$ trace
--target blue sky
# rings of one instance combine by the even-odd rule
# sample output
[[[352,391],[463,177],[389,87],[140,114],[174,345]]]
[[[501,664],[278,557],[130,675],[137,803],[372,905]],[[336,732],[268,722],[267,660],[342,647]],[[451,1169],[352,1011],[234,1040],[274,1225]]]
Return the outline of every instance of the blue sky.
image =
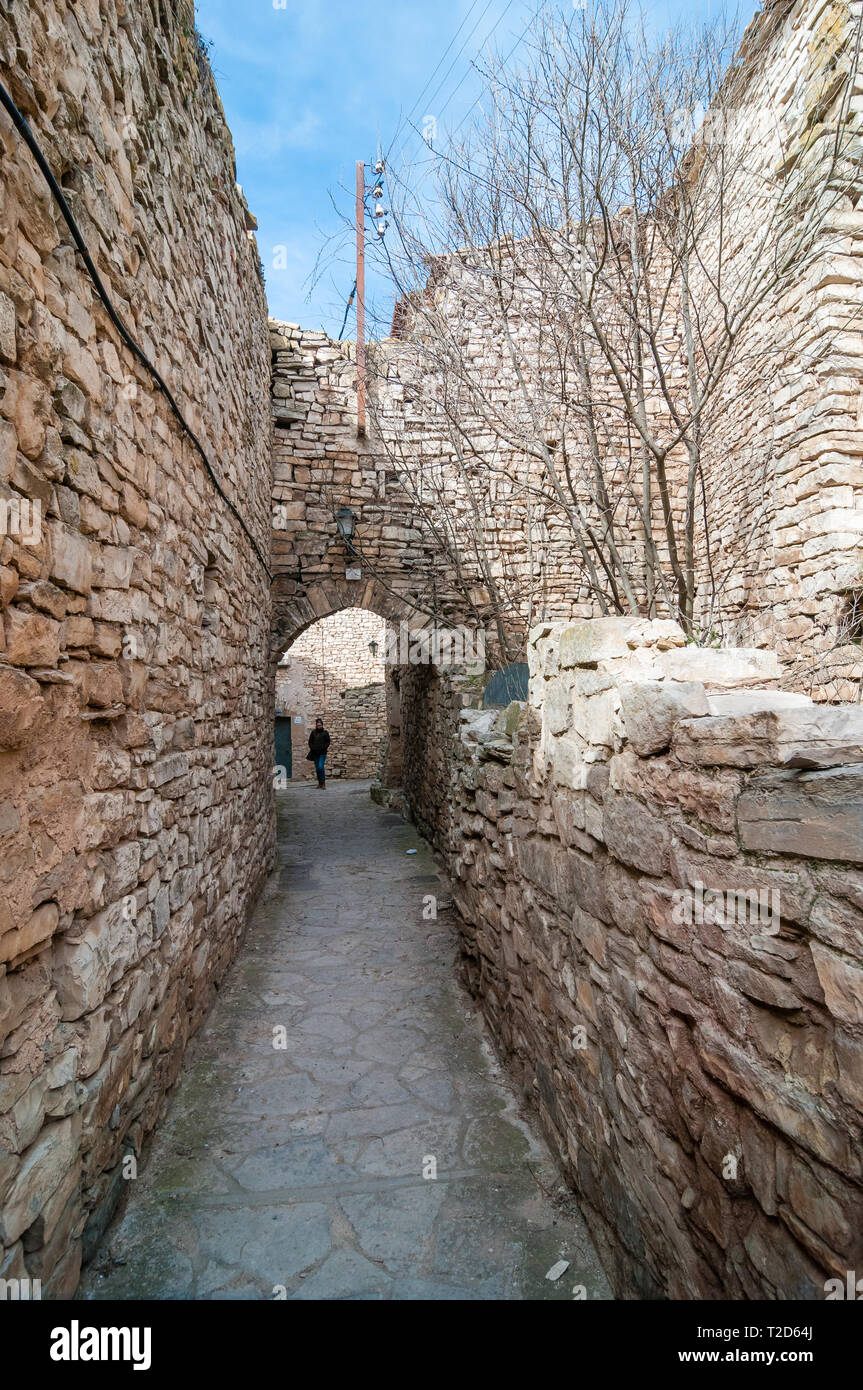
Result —
[[[235,143],[238,179],[259,225],[258,240],[272,315],[338,335],[353,277],[353,244],[326,247],[326,270],[313,288],[309,283],[325,238],[341,232],[344,216],[352,216],[356,159],[375,160],[379,143],[387,152],[402,120],[414,107],[451,41],[456,37],[416,111],[415,124],[432,114],[441,132],[459,124],[483,91],[470,60],[490,44],[505,55],[514,48],[541,0],[239,0],[197,0],[197,28],[212,44],[210,59]],[[717,10],[719,0],[642,0],[656,26]],[[393,288],[371,271],[368,288],[369,315],[386,329],[392,310]],[[424,153],[420,137],[403,128],[405,158]],[[741,0],[746,16],[758,8],[757,0]],[[354,337],[354,316],[349,317],[345,337]]]

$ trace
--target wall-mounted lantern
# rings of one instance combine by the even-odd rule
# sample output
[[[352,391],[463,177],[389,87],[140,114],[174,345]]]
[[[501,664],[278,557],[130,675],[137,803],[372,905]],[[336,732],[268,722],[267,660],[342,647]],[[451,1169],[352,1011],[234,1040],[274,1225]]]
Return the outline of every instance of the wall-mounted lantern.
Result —
[[[373,658],[376,658],[378,650],[379,645],[376,640],[371,640],[368,644],[371,653]]]
[[[356,516],[348,506],[342,506],[336,514],[337,528],[340,536],[344,541],[351,553],[355,553],[352,542],[355,532]]]

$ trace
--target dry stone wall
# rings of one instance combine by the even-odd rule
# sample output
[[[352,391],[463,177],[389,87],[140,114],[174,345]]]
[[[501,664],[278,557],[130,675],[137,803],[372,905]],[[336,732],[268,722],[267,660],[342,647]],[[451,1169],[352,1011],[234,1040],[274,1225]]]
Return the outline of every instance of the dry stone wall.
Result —
[[[387,737],[385,678],[386,622],[375,614],[359,609],[347,609],[322,619],[305,630],[290,647],[276,673],[276,712],[293,718],[293,780],[315,780],[314,765],[306,760],[308,736],[319,716],[332,736],[327,761],[327,777],[370,778],[379,772]]]
[[[619,1295],[645,1297],[822,1298],[827,1280],[860,1268],[863,1257],[863,714],[857,706],[824,707],[778,689],[779,663],[763,649],[704,650],[687,647],[674,623],[615,619],[535,627],[530,638],[530,702],[501,712],[475,709],[469,685],[441,674],[402,672],[402,700],[416,720],[405,724],[405,790],[417,822],[430,829],[448,867],[463,927],[468,976],[496,1038],[579,1193]]]
[[[83,1250],[92,1250],[136,1159],[178,1071],[184,1050],[235,950],[272,851],[272,695],[268,575],[149,375],[124,347],[96,294],[32,156],[4,113],[0,120],[0,485],[5,524],[0,553],[0,1277],[40,1279],[43,1297],[69,1297],[76,1286]],[[265,297],[249,214],[236,184],[232,145],[189,4],[16,0],[0,12],[0,73],[54,170],[116,308],[168,383],[265,559],[269,551],[272,488]],[[22,525],[24,505],[37,507],[38,526]]]
[[[847,96],[850,128],[849,161],[839,161],[811,254],[801,255],[801,269],[781,292],[768,295],[744,333],[738,365],[721,394],[722,426],[705,470],[711,546],[717,570],[724,575],[721,607],[726,615],[725,641],[773,647],[786,669],[785,684],[830,700],[855,700],[863,672],[855,604],[863,583],[863,419],[860,414],[863,344],[859,323],[863,278],[863,188],[860,178],[860,112],[863,101],[863,72],[859,71]],[[739,55],[737,88],[727,136],[731,159],[735,158],[735,126],[759,130],[761,169],[748,174],[750,193],[739,189],[739,234],[744,240],[771,221],[759,186],[780,191],[799,165],[815,170],[834,147],[836,108],[827,100],[839,73],[848,68],[862,9],[859,0],[772,0],[754,20]]]

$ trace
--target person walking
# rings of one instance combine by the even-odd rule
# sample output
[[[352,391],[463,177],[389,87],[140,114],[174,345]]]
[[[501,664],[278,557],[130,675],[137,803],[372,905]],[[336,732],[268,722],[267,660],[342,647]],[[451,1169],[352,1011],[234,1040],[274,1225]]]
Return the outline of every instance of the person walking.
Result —
[[[317,718],[314,729],[309,736],[309,757],[314,763],[319,789],[325,789],[326,785],[325,770],[325,762],[330,742],[330,733],[325,729],[322,719]]]

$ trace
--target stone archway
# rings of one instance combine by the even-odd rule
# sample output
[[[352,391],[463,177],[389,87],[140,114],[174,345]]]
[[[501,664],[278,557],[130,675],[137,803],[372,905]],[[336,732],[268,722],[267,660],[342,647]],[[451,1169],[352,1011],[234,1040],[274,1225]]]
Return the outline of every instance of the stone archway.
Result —
[[[273,588],[272,645],[271,653],[274,664],[278,662],[284,653],[306,628],[317,621],[348,608],[363,608],[391,622],[405,622],[412,626],[425,626],[410,603],[396,595],[375,578],[358,581],[350,581],[333,577],[318,581],[299,591],[294,581],[285,582],[277,576]]]
[[[287,648],[314,622],[355,606],[377,614],[394,626],[441,631],[482,627],[489,599],[480,588],[470,589],[447,547],[425,528],[414,497],[375,433],[358,435],[356,424],[356,366],[351,343],[333,342],[321,334],[271,320],[273,445],[271,662],[274,670]],[[387,661],[386,680],[389,753],[383,773],[384,785],[399,786],[403,767],[399,666]],[[340,529],[339,517],[346,511],[352,523],[349,536]]]
[[[353,581],[331,578],[311,585],[301,593],[279,594],[276,580],[273,604],[272,648],[273,679],[282,656],[303,633],[320,620],[348,609],[358,608],[378,615],[389,624],[406,623],[413,628],[426,625],[408,602],[395,595],[377,580]],[[403,762],[402,724],[398,672],[390,663],[385,665],[386,747],[379,771],[380,782],[387,788],[400,785]]]

